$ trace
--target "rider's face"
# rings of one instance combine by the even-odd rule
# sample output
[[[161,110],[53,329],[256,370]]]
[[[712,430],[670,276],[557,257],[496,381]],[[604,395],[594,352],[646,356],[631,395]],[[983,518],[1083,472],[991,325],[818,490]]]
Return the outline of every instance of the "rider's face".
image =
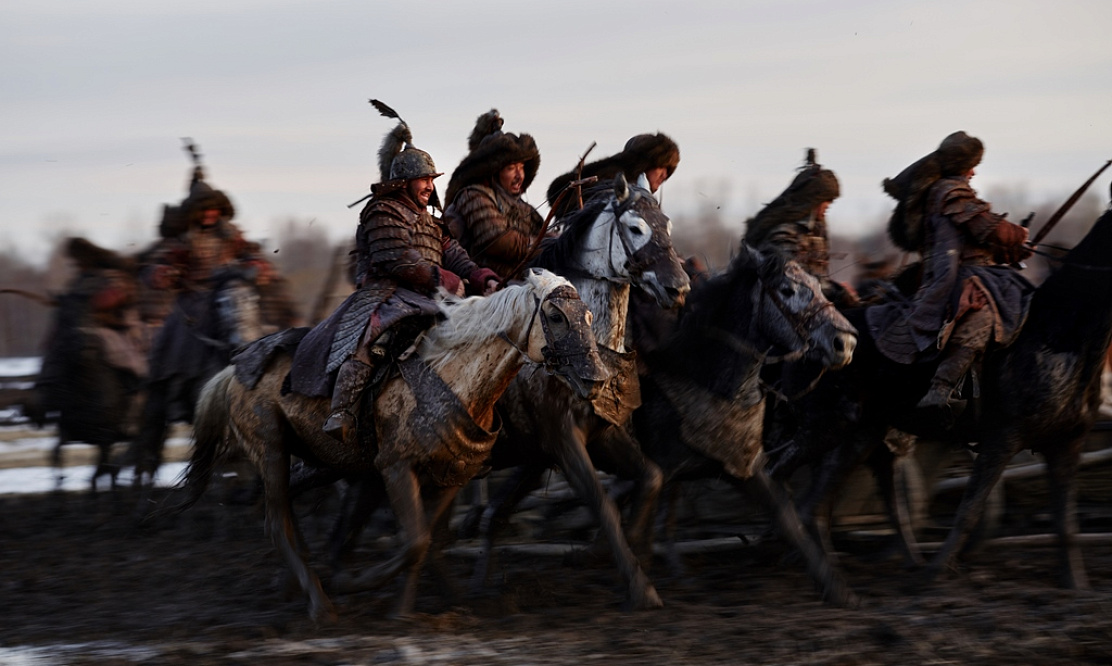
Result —
[[[433,177],[413,178],[408,182],[407,186],[410,196],[422,206],[427,206],[434,189]]]
[[[221,216],[221,211],[217,208],[209,208],[203,210],[201,213],[200,225],[204,227],[212,227],[218,222]]]
[[[515,162],[507,165],[501,169],[498,175],[498,180],[501,187],[511,194],[517,195],[522,193],[524,182],[524,162]]]
[[[655,193],[663,183],[669,176],[667,167],[654,167],[646,171],[645,175],[649,185],[650,192]]]

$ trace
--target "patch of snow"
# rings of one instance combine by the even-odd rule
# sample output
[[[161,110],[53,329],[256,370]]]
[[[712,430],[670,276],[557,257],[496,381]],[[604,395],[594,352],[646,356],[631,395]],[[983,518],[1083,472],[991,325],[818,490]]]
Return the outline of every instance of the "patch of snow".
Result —
[[[19,377],[35,375],[40,372],[42,361],[41,357],[5,357],[0,359],[0,377]]]
[[[54,468],[48,466],[0,469],[0,494],[20,494],[52,492],[56,487],[57,481]],[[95,465],[64,467],[62,491],[82,492],[87,491]],[[187,463],[166,463],[161,466],[155,477],[155,485],[159,487],[172,487],[182,480]],[[118,478],[118,483],[127,486],[133,482],[133,470],[129,468],[122,471]],[[108,479],[103,476],[98,482],[100,488],[107,489]],[[0,664],[6,663],[0,654]]]

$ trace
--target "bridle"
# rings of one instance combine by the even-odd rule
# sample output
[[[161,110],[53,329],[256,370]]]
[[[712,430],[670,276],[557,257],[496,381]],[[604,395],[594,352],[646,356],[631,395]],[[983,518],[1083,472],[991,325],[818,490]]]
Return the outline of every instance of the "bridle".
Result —
[[[547,344],[540,350],[544,358],[543,366],[548,374],[553,374],[561,367],[575,365],[572,360],[589,355],[590,350],[582,349],[580,345],[572,345],[573,336],[570,334],[555,340],[546,317],[540,315],[543,302],[556,298],[579,301],[579,295],[572,286],[562,285],[555,288],[542,299],[533,293],[534,307],[529,322],[520,342],[512,341],[504,330],[497,335],[521,354],[527,362],[533,363],[526,350],[536,321],[540,319],[543,332]]]

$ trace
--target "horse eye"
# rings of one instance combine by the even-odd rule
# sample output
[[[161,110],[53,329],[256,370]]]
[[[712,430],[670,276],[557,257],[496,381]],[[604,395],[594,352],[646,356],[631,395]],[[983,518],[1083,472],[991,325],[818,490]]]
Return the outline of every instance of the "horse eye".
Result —
[[[780,291],[781,295],[785,297],[791,297],[795,295],[795,290],[791,287],[781,287]]]
[[[642,235],[646,232],[638,226],[631,226],[630,229],[633,234],[638,235]]]
[[[561,324],[564,320],[564,315],[560,312],[555,312],[548,315],[550,321],[555,324]]]

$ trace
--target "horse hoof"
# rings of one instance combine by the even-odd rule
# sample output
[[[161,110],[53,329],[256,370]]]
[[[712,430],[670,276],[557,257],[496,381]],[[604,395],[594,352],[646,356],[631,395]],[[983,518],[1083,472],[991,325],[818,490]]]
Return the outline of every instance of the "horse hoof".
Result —
[[[332,603],[326,598],[310,605],[310,617],[316,624],[331,624],[337,621],[338,616]]]
[[[861,599],[849,586],[843,583],[838,583],[829,587],[824,595],[823,601],[827,604],[834,607],[846,609],[856,609],[860,607]]]
[[[664,604],[654,587],[650,585],[639,593],[632,596],[626,605],[626,610],[632,611],[649,610],[663,608]]]

